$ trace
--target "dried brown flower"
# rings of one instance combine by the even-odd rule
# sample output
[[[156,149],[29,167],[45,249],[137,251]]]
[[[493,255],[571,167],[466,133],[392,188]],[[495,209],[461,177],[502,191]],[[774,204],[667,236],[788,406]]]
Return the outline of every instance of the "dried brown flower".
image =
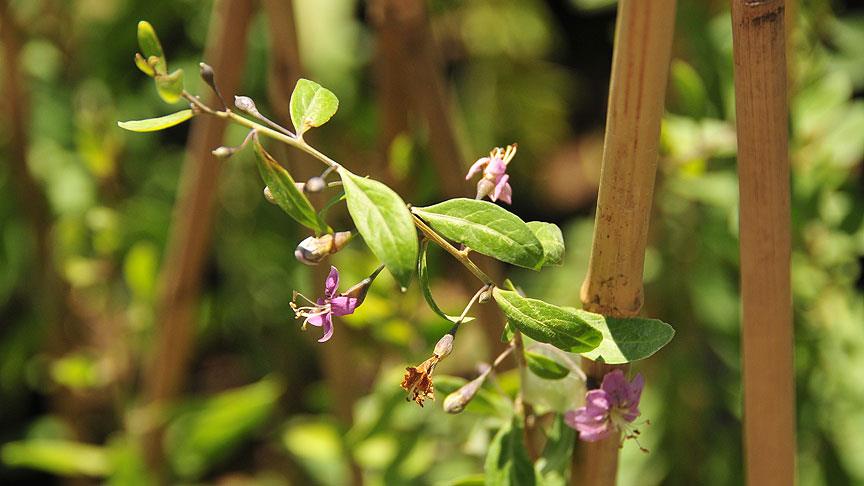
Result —
[[[434,388],[431,376],[437,363],[441,358],[433,354],[434,355],[416,367],[407,367],[401,385],[402,388],[409,392],[410,396],[405,400],[412,400],[422,407],[425,399],[434,399]]]

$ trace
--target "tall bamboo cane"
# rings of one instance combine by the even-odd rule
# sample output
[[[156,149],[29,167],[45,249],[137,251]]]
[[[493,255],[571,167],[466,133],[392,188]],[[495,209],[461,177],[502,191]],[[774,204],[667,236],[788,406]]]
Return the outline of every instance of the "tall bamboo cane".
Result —
[[[743,310],[742,335],[744,398],[744,440],[748,485],[792,485],[795,477],[795,430],[790,263],[790,191],[787,134],[787,87],[784,15],[784,0],[732,0],[740,205],[741,286]]]
[[[642,287],[643,266],[658,154],[660,124],[663,113],[675,17],[675,0],[620,0],[618,9],[602,167],[592,250],[587,274],[582,287],[581,296],[585,309],[602,314],[620,317],[635,316],[640,310],[643,302]],[[620,436],[616,435],[596,443],[579,443],[574,451],[572,485],[614,485],[616,476]],[[583,367],[589,377],[598,380],[612,367],[585,360]]]

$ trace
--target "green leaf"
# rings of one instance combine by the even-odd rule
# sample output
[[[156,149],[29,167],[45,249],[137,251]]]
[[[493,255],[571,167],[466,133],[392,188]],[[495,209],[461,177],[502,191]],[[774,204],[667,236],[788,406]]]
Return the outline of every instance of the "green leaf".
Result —
[[[581,354],[587,358],[596,361],[600,359],[606,364],[623,364],[647,358],[655,353],[671,341],[675,333],[674,329],[668,324],[659,320],[639,317],[629,318],[620,318],[608,317],[578,309],[569,310],[579,315],[592,326],[600,330],[603,335],[603,340],[596,349]]]
[[[445,314],[437,304],[432,296],[429,279],[426,254],[427,256],[428,242],[426,240],[421,247],[418,265],[418,275],[423,296],[431,309],[437,314],[443,318],[453,323],[459,322],[459,316],[453,316]],[[464,323],[474,320],[475,318],[467,315],[461,322]]]
[[[476,252],[487,255],[502,261],[527,268],[536,269],[542,266],[544,254],[542,245],[529,226],[517,216],[495,204],[485,201],[462,198],[456,198],[431,206],[411,209],[438,232],[449,239],[466,245]]]
[[[165,102],[171,104],[176,103],[181,100],[184,87],[184,77],[182,69],[178,69],[170,74],[157,74],[155,78],[155,82],[158,94]]]
[[[343,167],[339,167],[338,171],[341,177],[347,200],[348,210],[358,230],[373,253],[391,272],[403,289],[407,287],[418,257],[418,240],[412,217],[403,200],[391,189],[383,183],[370,179],[357,176]]]
[[[186,109],[178,112],[160,117],[141,120],[134,120],[122,122],[118,122],[118,126],[129,131],[140,132],[151,132],[161,130],[175,126],[188,120],[194,116],[194,114],[191,109]]]
[[[486,476],[485,485],[490,486],[531,486],[536,484],[536,474],[532,463],[525,449],[521,424],[518,417],[514,416],[509,424],[503,425],[490,443],[485,461],[484,470]]]
[[[585,319],[575,312],[539,300],[521,297],[517,292],[503,290],[496,287],[493,291],[493,296],[509,321],[527,336],[537,341],[551,344],[565,351],[579,353],[587,352],[596,348],[602,341],[602,333],[587,323]]]
[[[544,253],[543,265],[559,265],[563,263],[565,248],[562,232],[556,224],[535,221],[526,223],[540,242]]]
[[[563,414],[558,414],[548,432],[546,444],[542,453],[542,459],[538,463],[541,472],[545,475],[555,474],[559,477],[565,477],[566,471],[571,461],[572,451],[576,436],[576,431],[570,427],[566,425]]]
[[[537,353],[526,351],[525,353],[526,363],[528,367],[535,375],[548,380],[558,380],[567,376],[570,372],[567,367],[544,355]]]
[[[72,441],[53,439],[33,439],[24,441],[12,442],[5,444],[0,451],[0,457],[5,465],[11,467],[25,467],[64,476],[85,476],[104,477],[111,473],[112,465],[107,451],[102,447]]]
[[[139,69],[141,71],[148,76],[154,77],[156,73],[154,69],[140,53],[136,53],[134,59],[135,64]]]
[[[139,21],[137,28],[137,36],[140,50],[143,54],[144,59],[148,60],[148,64],[154,69],[156,73],[165,74],[167,69],[167,64],[161,44],[153,27],[148,21]]]
[[[338,108],[338,99],[333,93],[315,82],[305,79],[299,79],[291,96],[290,103],[290,111],[292,122],[299,137],[311,127],[318,127],[327,122],[336,112]]]
[[[504,327],[500,338],[502,343],[509,343],[514,339],[514,334],[513,325],[509,321],[505,321]]]
[[[315,231],[318,235],[329,232],[329,228],[324,221],[320,219],[310,201],[297,187],[289,172],[285,169],[264,149],[256,134],[253,138],[253,147],[256,157],[259,172],[266,186],[269,187],[274,199],[278,206],[299,223]]]
[[[169,425],[165,437],[166,451],[174,470],[182,479],[197,479],[207,472],[211,466],[225,458],[233,450],[259,430],[275,410],[284,387],[282,383],[274,379],[266,378],[256,383],[221,393],[201,403],[182,414]]]

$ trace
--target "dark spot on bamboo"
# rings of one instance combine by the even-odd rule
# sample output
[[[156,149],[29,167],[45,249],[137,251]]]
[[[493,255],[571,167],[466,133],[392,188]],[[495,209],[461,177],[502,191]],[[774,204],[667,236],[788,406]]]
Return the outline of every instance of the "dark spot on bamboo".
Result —
[[[777,8],[764,14],[758,16],[751,19],[751,23],[754,27],[758,27],[764,24],[769,23],[774,23],[781,19],[783,15],[784,11],[784,7],[782,5]]]

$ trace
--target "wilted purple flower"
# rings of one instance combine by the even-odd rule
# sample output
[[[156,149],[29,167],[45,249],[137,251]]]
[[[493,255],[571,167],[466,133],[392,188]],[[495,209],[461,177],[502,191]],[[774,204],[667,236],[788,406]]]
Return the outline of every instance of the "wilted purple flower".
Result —
[[[497,147],[491,151],[489,156],[478,159],[471,167],[466,176],[466,180],[471,179],[474,175],[482,170],[483,176],[478,182],[476,199],[481,199],[488,196],[493,202],[499,199],[511,205],[512,189],[509,183],[509,176],[506,172],[507,166],[516,154],[517,144],[513,143],[504,149]]]
[[[644,379],[640,373],[629,383],[621,370],[616,369],[606,374],[603,379],[600,389],[591,390],[586,393],[586,405],[565,414],[565,422],[571,427],[579,431],[581,440],[592,442],[601,440],[618,431],[623,431],[627,433],[626,438],[634,437],[640,433],[629,425],[641,414],[638,407],[644,383]]]
[[[295,293],[295,297],[300,296],[308,302],[311,306],[298,306],[292,301],[291,306],[297,318],[305,318],[301,328],[305,330],[307,324],[323,328],[324,334],[317,342],[324,342],[330,339],[333,333],[333,326],[332,317],[352,314],[357,306],[361,304],[365,293],[352,292],[353,288],[347,292],[337,295],[337,291],[339,283],[339,273],[336,267],[331,266],[331,270],[325,282],[325,292],[323,298],[319,298],[314,303],[300,293]]]

